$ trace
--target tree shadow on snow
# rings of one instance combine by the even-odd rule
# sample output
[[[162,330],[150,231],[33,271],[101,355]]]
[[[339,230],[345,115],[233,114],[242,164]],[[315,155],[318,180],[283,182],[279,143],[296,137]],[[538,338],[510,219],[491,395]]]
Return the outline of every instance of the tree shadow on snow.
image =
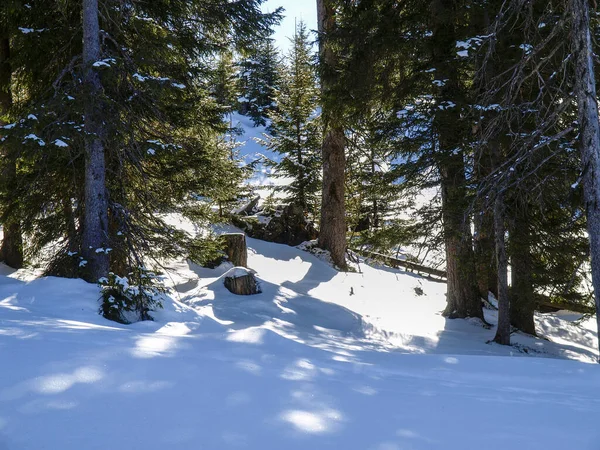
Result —
[[[193,307],[211,305],[216,318],[223,321],[234,322],[230,326],[237,329],[259,326],[269,322],[279,323],[289,328],[311,333],[332,332],[345,336],[357,338],[365,338],[366,325],[360,315],[344,307],[317,299],[308,295],[302,295],[264,280],[260,280],[262,293],[250,296],[239,296],[232,294],[224,287],[221,277],[199,293],[193,294],[181,300]],[[209,292],[214,293],[214,299],[210,297]]]

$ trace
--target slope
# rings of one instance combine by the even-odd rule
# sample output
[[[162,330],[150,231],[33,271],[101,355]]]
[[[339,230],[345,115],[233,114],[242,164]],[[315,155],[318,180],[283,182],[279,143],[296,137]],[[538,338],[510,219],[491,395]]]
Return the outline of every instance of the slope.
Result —
[[[110,323],[97,315],[97,288],[81,281],[50,278],[20,280],[21,272],[0,276],[0,450],[51,449],[296,449],[464,449],[513,447],[530,449],[597,448],[600,395],[600,369],[595,365],[555,358],[592,359],[595,335],[582,326],[553,315],[538,316],[541,329],[549,341],[517,336],[518,347],[506,348],[485,343],[494,332],[469,321],[445,321],[440,315],[444,286],[398,271],[361,264],[362,273],[339,274],[315,256],[294,248],[249,239],[249,265],[259,273],[264,293],[251,298],[236,298],[223,289],[220,278],[227,267],[209,270],[181,261],[173,265],[169,278],[175,289],[153,321],[126,326]],[[488,321],[494,321],[494,311],[488,311]],[[414,292],[419,285],[424,295]]]

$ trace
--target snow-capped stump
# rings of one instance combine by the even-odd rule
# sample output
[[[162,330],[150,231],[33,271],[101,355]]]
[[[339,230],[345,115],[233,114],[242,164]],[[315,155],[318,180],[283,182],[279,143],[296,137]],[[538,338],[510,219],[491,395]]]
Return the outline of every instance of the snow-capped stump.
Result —
[[[247,250],[245,234],[243,233],[231,233],[222,235],[222,236],[225,241],[225,250],[229,260],[234,266],[247,268]]]
[[[224,276],[224,285],[231,293],[238,295],[251,295],[258,294],[262,292],[258,281],[255,276],[253,271],[244,267],[234,267],[227,272]]]

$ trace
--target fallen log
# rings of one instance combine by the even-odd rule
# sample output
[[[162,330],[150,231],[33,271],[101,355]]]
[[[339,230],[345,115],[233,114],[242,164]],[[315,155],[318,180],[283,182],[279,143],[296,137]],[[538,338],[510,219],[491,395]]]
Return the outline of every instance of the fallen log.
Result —
[[[366,250],[353,250],[360,255],[380,261],[394,268],[399,268],[401,267],[418,274],[424,274],[437,277],[441,279],[446,279],[447,275],[446,271],[428,267],[420,264],[405,260],[403,260],[379,253]],[[444,280],[434,279],[436,281],[442,281]]]

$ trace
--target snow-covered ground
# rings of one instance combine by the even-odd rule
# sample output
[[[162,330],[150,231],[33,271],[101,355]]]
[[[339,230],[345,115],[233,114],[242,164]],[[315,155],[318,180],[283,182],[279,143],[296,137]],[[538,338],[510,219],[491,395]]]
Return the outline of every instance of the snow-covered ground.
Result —
[[[441,315],[445,286],[398,270],[361,264],[362,273],[339,273],[311,254],[290,247],[249,239],[249,264],[262,280],[263,293],[252,297],[234,297],[223,288],[221,276],[227,267],[209,270],[181,261],[172,265],[169,277],[174,289],[153,321],[121,326],[98,316],[98,288],[78,280],[38,278],[23,272],[0,274],[0,450],[185,449],[340,449],[357,450],[456,449],[598,449],[600,445],[600,367],[590,363],[595,356],[596,334],[590,322],[575,324],[573,315],[559,314],[537,316],[541,340],[514,334],[515,348],[488,344],[495,331],[464,320],[447,321]],[[495,323],[495,312],[488,311],[487,321]]]

